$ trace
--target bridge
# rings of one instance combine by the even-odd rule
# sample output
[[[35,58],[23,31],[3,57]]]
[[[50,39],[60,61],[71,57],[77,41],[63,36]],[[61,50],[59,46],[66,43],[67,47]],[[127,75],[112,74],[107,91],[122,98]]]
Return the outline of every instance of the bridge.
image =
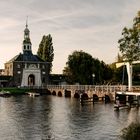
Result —
[[[48,90],[49,94],[56,95],[56,96],[71,97],[79,98],[81,96],[79,95],[85,94],[90,98],[94,96],[95,95],[101,98],[104,97],[105,97],[105,95],[109,97],[112,102],[115,98],[115,92],[120,91],[128,91],[129,87],[124,85],[47,85],[46,87],[42,87]],[[132,86],[131,92],[132,91],[139,91],[140,93],[140,86]]]

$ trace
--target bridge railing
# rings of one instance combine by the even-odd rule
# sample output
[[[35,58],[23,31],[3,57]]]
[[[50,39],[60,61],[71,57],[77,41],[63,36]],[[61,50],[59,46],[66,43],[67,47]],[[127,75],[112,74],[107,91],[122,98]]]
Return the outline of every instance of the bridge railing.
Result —
[[[69,90],[85,90],[85,91],[89,90],[96,91],[105,92],[109,92],[124,91],[128,91],[128,86],[122,85],[47,85],[45,86],[36,86],[20,87],[22,88],[26,88],[30,89],[28,88],[35,89],[46,89],[51,90],[55,89],[54,90],[56,89],[61,90],[66,90],[64,89]],[[139,91],[140,93],[140,86],[132,86],[132,91]]]
[[[47,85],[46,88],[49,89],[63,89],[72,90],[70,89],[77,90],[86,90],[101,91],[111,92],[122,91],[128,91],[128,86],[122,85]],[[132,86],[132,91],[140,91],[140,86]]]

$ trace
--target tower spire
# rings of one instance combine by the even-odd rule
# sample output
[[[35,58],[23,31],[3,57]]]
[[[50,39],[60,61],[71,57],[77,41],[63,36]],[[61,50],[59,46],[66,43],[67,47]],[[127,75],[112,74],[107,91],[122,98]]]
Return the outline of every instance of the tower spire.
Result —
[[[24,35],[23,46],[23,52],[25,53],[29,52],[27,53],[32,52],[31,46],[32,46],[30,39],[30,32],[28,28],[28,17],[27,15],[26,22],[26,27],[24,31]]]
[[[26,28],[28,28],[28,17],[27,15],[26,22]]]

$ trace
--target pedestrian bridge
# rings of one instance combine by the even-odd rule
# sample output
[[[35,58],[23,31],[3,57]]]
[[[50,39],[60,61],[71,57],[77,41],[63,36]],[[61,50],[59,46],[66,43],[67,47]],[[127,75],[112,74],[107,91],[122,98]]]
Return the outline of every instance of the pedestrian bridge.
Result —
[[[105,97],[105,95],[109,97],[112,102],[115,98],[115,92],[120,91],[128,91],[128,86],[122,85],[47,85],[45,88],[48,90],[49,94],[55,95],[57,96],[72,97],[79,98],[82,93],[86,94],[89,98],[94,96],[95,95],[96,95],[101,98],[104,97]],[[132,89],[132,91],[140,91],[140,86],[133,86]]]

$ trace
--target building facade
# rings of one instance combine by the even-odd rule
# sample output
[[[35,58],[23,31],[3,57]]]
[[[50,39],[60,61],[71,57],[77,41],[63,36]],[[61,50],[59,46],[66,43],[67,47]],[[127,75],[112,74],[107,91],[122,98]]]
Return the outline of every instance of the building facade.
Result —
[[[26,22],[26,27],[24,31],[24,38],[22,48],[23,52],[17,55],[13,58],[7,62],[6,61],[5,66],[4,75],[10,76],[12,77],[10,81],[9,82],[9,86],[19,86],[23,87],[28,86],[44,86],[48,84],[49,82],[49,75],[50,63],[44,61],[36,55],[35,56],[32,52],[32,44],[30,38],[30,31],[29,31],[27,23]]]
[[[0,69],[0,76],[4,75],[5,71],[4,69]]]

